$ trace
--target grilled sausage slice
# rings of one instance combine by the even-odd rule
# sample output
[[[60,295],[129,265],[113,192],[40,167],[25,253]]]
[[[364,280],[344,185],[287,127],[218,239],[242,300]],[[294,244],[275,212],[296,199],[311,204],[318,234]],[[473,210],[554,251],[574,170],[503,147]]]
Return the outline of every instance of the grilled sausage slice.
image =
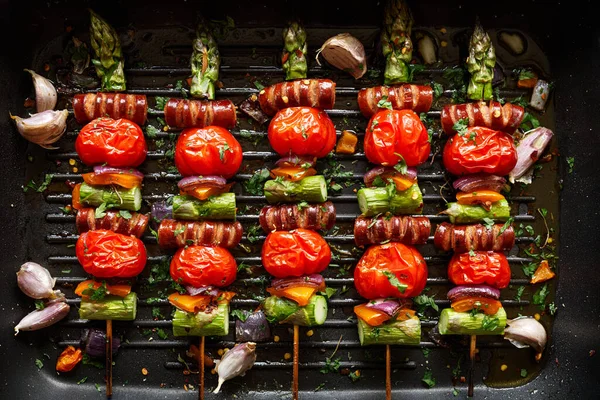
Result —
[[[276,230],[291,230],[299,228],[314,230],[328,230],[332,228],[335,223],[336,215],[336,211],[333,202],[329,201],[321,204],[311,204],[307,206],[301,206],[297,204],[289,204],[274,206],[265,206],[261,211],[259,217],[259,222],[262,228],[266,232],[270,232]]]
[[[259,92],[258,100],[262,109],[267,115],[272,116],[276,114],[279,110],[289,107],[297,107],[302,106],[323,109],[332,109],[335,102],[335,91],[336,83],[327,79],[302,79],[293,81],[279,83],[265,88]]]
[[[452,250],[457,253],[467,252],[471,250],[476,251],[507,251],[511,250],[515,243],[515,234],[512,225],[508,225],[504,231],[502,231],[504,224],[494,224],[491,229],[487,229],[484,225],[480,224],[468,225],[455,225],[445,222],[437,226],[434,236],[434,245],[438,248],[447,251]]]
[[[357,246],[362,247],[366,245],[378,244],[389,241],[394,242],[398,242],[409,245],[425,244],[430,234],[431,226],[429,219],[425,217],[391,216],[383,216],[376,218],[359,217],[355,220],[354,229],[355,242]]]
[[[242,238],[243,230],[241,222],[200,221],[202,222],[182,221],[163,219],[158,230],[158,242],[161,247],[166,248],[175,248],[184,247],[190,245],[198,245],[216,247],[221,247],[229,249],[236,247]]]
[[[232,101],[228,100],[205,101],[170,98],[164,107],[165,121],[168,126],[181,129],[185,128],[196,127],[202,128],[208,126],[214,125],[226,128],[231,128],[235,126],[236,122],[236,110]]]
[[[378,105],[379,101],[384,99],[390,102],[393,109],[399,110],[404,109],[414,110],[417,113],[426,112],[430,110],[433,100],[433,89],[429,86],[406,84],[397,86],[381,86],[368,88],[360,90],[358,94],[358,102],[361,113],[368,119],[382,109]]]
[[[140,95],[117,93],[89,93],[85,94],[76,94],[73,99],[73,103],[74,115],[78,123],[83,124],[101,117],[109,117],[115,119],[127,119],[139,125],[144,125],[147,118],[147,100],[145,95]]]
[[[139,238],[145,231],[149,221],[149,217],[140,213],[131,213],[131,218],[127,219],[121,216],[119,211],[111,210],[107,210],[104,217],[100,218],[95,218],[95,208],[84,208],[77,211],[76,222],[77,229],[80,234],[89,231],[104,229],[109,230],[126,235],[133,235]]]
[[[442,110],[441,117],[441,124],[444,131],[447,135],[453,135],[457,132],[452,128],[456,122],[464,118],[468,118],[468,126],[479,126],[501,131],[511,134],[518,128],[522,121],[524,116],[524,109],[520,106],[509,103],[502,105],[498,102],[492,102],[487,103],[482,101],[476,103],[454,104],[445,105]]]

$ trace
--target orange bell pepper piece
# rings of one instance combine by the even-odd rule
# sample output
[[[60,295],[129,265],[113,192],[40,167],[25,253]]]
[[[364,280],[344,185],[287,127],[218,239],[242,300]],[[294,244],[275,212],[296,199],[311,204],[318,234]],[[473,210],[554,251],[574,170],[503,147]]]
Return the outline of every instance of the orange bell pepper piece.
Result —
[[[279,291],[272,288],[267,288],[267,291],[271,294],[278,297],[284,297],[297,302],[299,306],[306,306],[309,302],[311,297],[315,294],[318,289],[314,287],[298,286],[294,286]]]
[[[500,301],[488,298],[482,297],[467,297],[458,300],[451,303],[451,307],[454,311],[459,312],[467,312],[476,308],[482,311],[488,315],[495,315],[502,306]]]
[[[205,200],[212,196],[216,196],[224,193],[228,193],[234,183],[230,183],[223,187],[206,186],[196,187],[192,189],[184,191],[180,191],[180,194],[185,195],[189,195],[196,198],[200,200]]]
[[[136,187],[141,186],[142,182],[142,178],[131,174],[124,174],[115,173],[98,175],[92,172],[93,173],[87,173],[82,175],[84,182],[90,185],[110,185],[114,184],[122,187],[130,189]]]
[[[404,191],[408,189],[414,185],[415,181],[401,176],[400,176],[395,175],[391,177],[392,180],[395,184],[397,190],[400,191]]]
[[[378,326],[392,318],[389,315],[383,312],[373,308],[368,307],[367,304],[362,304],[354,307],[354,311],[358,318],[359,318],[366,323],[371,326]]]
[[[180,309],[185,311],[194,313],[202,310],[206,308],[211,302],[211,296],[205,296],[201,295],[195,296],[187,295],[183,295],[176,292],[172,294],[168,297],[168,301],[174,306]]]
[[[469,193],[460,192],[456,194],[456,199],[459,204],[468,205],[472,205],[481,204],[489,206],[493,203],[506,199],[502,194],[489,190],[480,190],[475,192]]]
[[[287,180],[292,181],[298,181],[306,177],[316,175],[316,169],[312,168],[305,169],[300,166],[292,166],[290,167],[280,167],[272,169],[270,172],[272,178],[282,177]]]
[[[68,346],[60,355],[57,361],[56,366],[56,370],[60,372],[66,372],[70,371],[82,360],[83,356],[81,349],[75,349],[74,346]]]
[[[91,280],[86,280],[78,284],[75,290],[75,294],[81,297],[89,297],[83,291],[90,289],[95,290],[99,288],[103,283],[97,281]],[[116,285],[106,285],[106,290],[108,295],[114,295],[120,297],[126,297],[131,291],[131,286],[124,284],[120,284]]]
[[[231,300],[236,294],[235,292],[220,292],[217,298],[217,302],[220,304],[225,303],[229,303]]]
[[[80,201],[80,190],[81,184],[79,183],[78,185],[77,183],[73,189],[72,196],[72,207],[77,210],[78,210],[84,207],[83,206]]]
[[[337,143],[336,147],[335,152],[339,154],[355,154],[356,148],[358,141],[358,137],[354,134],[348,131],[344,130],[340,138]]]
[[[542,260],[533,275],[530,282],[534,284],[547,281],[555,277],[556,274],[551,270],[549,264],[547,260]]]
[[[411,319],[415,317],[417,313],[413,310],[408,308],[401,308],[398,313],[396,317],[396,320],[401,321],[403,321]]]

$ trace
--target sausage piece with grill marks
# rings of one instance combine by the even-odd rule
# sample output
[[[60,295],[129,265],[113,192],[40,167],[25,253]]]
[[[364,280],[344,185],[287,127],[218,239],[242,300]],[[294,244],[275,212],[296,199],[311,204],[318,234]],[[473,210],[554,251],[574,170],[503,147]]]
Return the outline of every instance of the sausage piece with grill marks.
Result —
[[[393,109],[398,110],[407,109],[412,110],[417,113],[426,112],[430,110],[433,100],[433,89],[429,86],[406,84],[397,86],[380,86],[363,89],[358,92],[358,104],[361,112],[365,117],[369,118],[382,109],[378,105],[379,101],[383,99],[390,102]]]
[[[162,220],[158,229],[158,242],[161,247],[166,248],[175,248],[184,247],[190,245],[197,245],[215,247],[221,247],[229,249],[233,248],[239,244],[243,234],[243,229],[240,222],[201,221],[200,222],[184,221],[180,221],[168,219]]]
[[[376,218],[359,217],[355,220],[354,229],[355,242],[357,246],[362,247],[366,245],[378,244],[389,241],[394,242],[399,242],[408,245],[426,244],[430,234],[431,226],[429,219],[425,217],[391,216],[383,216]]]
[[[170,98],[164,107],[165,121],[168,126],[181,129],[186,128],[197,127],[202,128],[208,126],[214,125],[226,128],[231,128],[235,126],[236,122],[236,110],[232,101],[228,100],[224,100],[206,101],[182,99]]]
[[[85,94],[76,94],[73,99],[73,105],[74,115],[78,123],[83,124],[101,117],[109,117],[115,119],[127,119],[139,125],[144,125],[147,119],[147,100],[145,95],[140,95],[117,93],[89,93]]]
[[[76,222],[77,229],[80,234],[89,231],[98,230],[103,229],[126,235],[133,235],[139,238],[145,231],[149,221],[149,217],[140,213],[131,212],[131,218],[127,219],[121,216],[119,211],[111,210],[105,211],[105,216],[101,218],[95,218],[95,208],[83,208],[77,211]]]
[[[509,225],[502,231],[504,224],[494,224],[491,229],[487,229],[484,225],[480,224],[466,225],[455,225],[445,222],[437,226],[434,236],[434,245],[438,248],[447,251],[451,250],[457,253],[467,252],[471,250],[476,251],[494,251],[498,252],[511,250],[515,243],[515,235],[513,227]]]
[[[487,102],[480,101],[476,103],[454,104],[445,105],[442,110],[441,115],[441,124],[443,129],[446,134],[451,136],[456,133],[453,127],[456,122],[464,118],[468,119],[468,127],[479,126],[505,132],[511,134],[520,126],[524,116],[524,109],[517,105],[509,103],[502,105],[498,102],[491,101]]]
[[[259,92],[258,99],[260,106],[265,114],[272,116],[276,114],[279,110],[289,107],[297,107],[301,106],[322,109],[333,109],[335,101],[335,91],[336,83],[327,79],[302,79],[288,82],[283,82],[264,88]]]
[[[331,201],[319,204],[311,204],[307,206],[300,206],[297,204],[289,204],[274,206],[266,206],[260,211],[259,222],[262,228],[266,232],[270,232],[276,230],[291,230],[300,228],[312,230],[328,230],[332,228],[335,223],[336,215],[335,207]]]

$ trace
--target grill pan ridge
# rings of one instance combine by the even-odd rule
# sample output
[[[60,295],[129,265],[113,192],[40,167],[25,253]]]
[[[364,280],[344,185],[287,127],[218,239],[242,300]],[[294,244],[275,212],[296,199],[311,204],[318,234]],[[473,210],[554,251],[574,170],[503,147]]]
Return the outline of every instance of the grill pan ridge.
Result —
[[[31,155],[35,161],[27,164],[24,156],[12,166],[20,184],[49,172],[55,176],[47,194],[8,195],[18,212],[7,221],[20,233],[22,249],[11,250],[5,282],[12,301],[2,300],[3,309],[13,309],[6,331],[33,305],[14,286],[14,273],[25,258],[47,265],[74,307],[78,302],[69,288],[85,277],[71,247],[77,239],[73,215],[64,215],[58,208],[71,202],[66,182],[79,180],[78,174],[72,172],[68,160],[77,158],[72,146],[78,128],[71,117],[68,130],[57,152],[45,152],[12,138],[11,144],[19,154]],[[353,306],[361,302],[353,288],[351,271],[345,275],[340,268],[330,267],[325,275],[328,286],[349,291],[331,298],[329,318],[323,327],[312,328],[315,334],[308,338],[305,327],[301,332],[300,386],[303,398],[382,398],[384,388],[383,347],[359,348],[355,322],[349,320]],[[197,375],[182,376],[183,365],[177,359],[194,340],[184,338],[160,340],[154,331],[147,337],[148,330],[159,328],[170,332],[170,306],[166,301],[148,302],[154,291],[142,289],[148,270],[167,261],[168,253],[159,249],[153,236],[147,234],[142,238],[150,253],[146,271],[134,290],[140,295],[138,319],[132,323],[115,323],[115,332],[126,340],[114,367],[115,398],[193,398],[197,385]],[[13,373],[7,383],[9,392],[22,399],[27,392],[33,399],[45,385],[51,387],[50,397],[99,398],[93,383],[103,386],[103,371],[86,366],[69,375],[57,377],[53,371],[55,357],[63,346],[77,343],[82,327],[102,325],[78,320],[73,310],[69,318],[54,327],[35,333],[21,333],[16,340],[9,336],[2,347],[16,346],[20,359],[10,361],[37,377],[20,388],[14,383],[24,378]],[[167,85],[189,76],[189,29],[164,23],[153,26],[140,23],[137,16],[131,14],[129,20],[135,31],[134,58],[147,64],[143,66],[128,62],[129,93],[146,93],[152,106],[154,96],[181,97],[181,92]],[[246,75],[255,76],[264,85],[281,81],[282,74],[275,61],[280,50],[280,25],[267,29],[251,17],[245,25],[243,17],[235,18],[240,34],[219,42],[222,58],[221,78],[226,87],[216,95],[238,103],[256,90]],[[540,366],[535,366],[528,351],[517,351],[499,336],[479,339],[481,361],[476,364],[475,395],[498,399],[510,391],[512,397],[524,397],[536,388],[549,397],[563,398],[559,392],[552,395],[546,383],[540,383],[541,376],[547,377],[554,365],[554,348],[548,349]],[[425,334],[436,322],[431,319],[423,321],[424,332],[421,347],[432,351],[427,358],[420,348],[393,346],[392,353],[394,394],[409,398],[452,397],[451,369],[459,363],[466,374],[467,360],[459,361],[466,348],[460,343],[451,351],[437,347]],[[273,330],[282,340],[258,345],[258,362],[246,377],[227,382],[220,398],[288,398],[291,379],[291,361],[284,361],[283,354],[291,351],[291,337],[288,327],[280,326]],[[251,196],[244,192],[241,184],[258,167],[271,165],[275,158],[265,138],[265,128],[252,127],[245,121],[232,131],[244,148],[244,167],[235,178],[239,217],[246,230],[258,223],[257,213],[265,202],[263,196]],[[541,178],[522,194],[513,190],[511,200],[516,224],[533,224],[537,233],[543,233],[534,209],[545,206],[556,218],[552,225],[558,229],[558,165],[554,159]],[[338,72],[316,67],[312,62],[309,77],[328,75],[338,82],[336,109],[329,112],[338,130],[351,128],[361,136],[367,121],[359,114],[355,99],[357,90],[374,82],[355,82]],[[333,262],[343,266],[354,265],[361,254],[353,250],[352,223],[359,210],[351,186],[332,198],[338,211],[339,234],[324,235],[340,258]],[[260,268],[260,245],[264,237],[262,233],[256,243],[242,242],[253,250],[248,253],[238,248],[234,253],[237,260],[251,266],[253,273],[240,272],[234,286],[242,293],[232,301],[232,308],[253,309],[259,304],[250,294],[264,294],[264,274]],[[175,192],[176,171],[165,170],[165,151],[155,147],[155,140],[168,140],[168,132],[151,139],[148,159],[141,169],[145,173],[144,200],[151,203]],[[520,263],[532,261],[518,254],[516,247],[509,255],[512,271],[511,289],[504,290],[502,298],[510,318],[520,306],[524,315],[532,315],[537,307],[529,305],[533,289],[520,271]],[[447,219],[438,213],[443,207],[443,200],[439,193],[445,181],[439,158],[434,152],[432,164],[427,163],[419,169],[419,179],[424,190],[425,213],[434,225]],[[434,250],[431,237],[427,245],[419,247],[428,264],[430,295],[434,294],[440,307],[449,306],[444,296],[449,286],[445,271],[450,255]],[[526,367],[534,377],[531,383],[512,389],[493,390],[481,383],[492,367],[505,357],[513,367]],[[39,70],[58,53],[65,40],[57,34],[32,50],[33,60],[16,67],[31,66]],[[378,20],[375,11],[369,24],[344,27],[363,41],[369,53],[377,52]],[[355,383],[337,373],[322,374],[318,371],[336,348],[342,368],[361,369],[362,379]],[[335,157],[353,176],[341,180],[359,183],[367,165],[360,149],[356,155]],[[306,18],[311,55],[325,39],[345,29],[329,28]],[[217,349],[234,345],[234,335],[207,340],[207,349],[215,357]],[[553,112],[558,99],[552,97],[547,113],[539,118],[543,125],[555,130]],[[441,79],[441,70],[433,68],[416,76],[417,84]],[[432,389],[425,389],[419,381],[428,367],[439,383]],[[532,61],[548,75],[549,64],[541,52],[531,51],[538,59]],[[85,8],[75,24],[80,38],[86,38]],[[522,300],[513,300],[515,288],[521,285],[528,285]],[[159,306],[166,319],[152,320],[150,308]],[[23,80],[11,85],[12,93],[22,92],[28,85]],[[160,111],[149,111],[149,123],[156,126]],[[500,92],[507,99],[519,96],[520,92],[509,89]],[[20,110],[22,96],[16,95],[11,110]],[[519,237],[516,244],[522,246],[532,242],[532,237]],[[207,374],[207,389],[217,384],[215,376]],[[47,364],[39,372],[33,363],[37,357]],[[505,25],[491,24],[488,28],[492,36]],[[250,138],[241,136],[240,129],[251,129]],[[326,161],[318,164],[318,171],[331,167]],[[462,397],[466,392],[466,384],[456,386]],[[439,119],[439,106],[428,115]],[[252,138],[264,137],[256,147],[251,143]],[[84,375],[89,377],[85,384],[76,384]],[[147,368],[151,374],[142,377],[141,368]],[[460,33],[466,30],[449,28],[449,32]],[[565,271],[559,263],[559,280]],[[443,143],[438,133],[433,143]],[[445,198],[451,198],[452,192],[443,191]],[[535,41],[530,38],[529,45],[535,48]],[[553,293],[548,300],[558,302]],[[326,383],[322,389],[314,391],[322,383]],[[422,28],[435,33],[435,28]],[[12,127],[6,130],[14,135]]]

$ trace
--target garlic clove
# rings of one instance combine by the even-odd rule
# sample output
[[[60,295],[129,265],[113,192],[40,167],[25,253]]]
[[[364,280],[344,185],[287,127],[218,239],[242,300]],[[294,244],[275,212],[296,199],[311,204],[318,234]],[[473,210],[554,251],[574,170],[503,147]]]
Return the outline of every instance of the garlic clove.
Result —
[[[68,110],[57,111],[48,110],[35,114],[28,118],[23,118],[11,115],[11,119],[15,120],[18,131],[24,138],[31,142],[39,145],[45,148],[50,148],[49,145],[54,143],[60,139],[66,130],[66,123],[68,115]]]
[[[70,310],[70,306],[66,303],[61,301],[47,304],[45,308],[33,311],[23,318],[15,327],[15,337],[21,330],[26,331],[32,331],[41,329],[50,326],[66,317]]]
[[[220,361],[217,362],[216,370],[219,376],[218,385],[213,393],[219,393],[221,386],[225,381],[245,374],[246,371],[252,368],[256,359],[256,355],[255,351],[257,343],[251,342],[246,343],[239,343],[223,355]]]
[[[53,289],[56,279],[52,278],[51,274],[47,269],[36,263],[32,262],[26,262],[21,266],[20,270],[16,273],[17,277],[17,283],[22,292],[33,299],[39,299],[52,298],[56,297],[55,293]]]
[[[432,64],[437,61],[436,50],[436,46],[433,40],[429,35],[425,34],[418,42],[418,50],[423,60],[424,64]]]
[[[529,346],[533,347],[538,354],[543,352],[547,342],[547,334],[543,325],[538,321],[535,318],[523,316],[507,321],[507,326],[504,332],[504,338],[509,341],[518,348],[521,348]]]
[[[366,55],[363,44],[359,40],[348,33],[342,33],[328,39],[317,52],[316,61],[320,66],[319,55],[322,55],[329,64],[339,69],[347,72],[357,80],[367,72]]]
[[[36,109],[38,113],[49,110],[53,110],[56,105],[57,101],[57,93],[51,81],[29,69],[25,69],[24,71],[29,72],[32,76],[36,94]]]

